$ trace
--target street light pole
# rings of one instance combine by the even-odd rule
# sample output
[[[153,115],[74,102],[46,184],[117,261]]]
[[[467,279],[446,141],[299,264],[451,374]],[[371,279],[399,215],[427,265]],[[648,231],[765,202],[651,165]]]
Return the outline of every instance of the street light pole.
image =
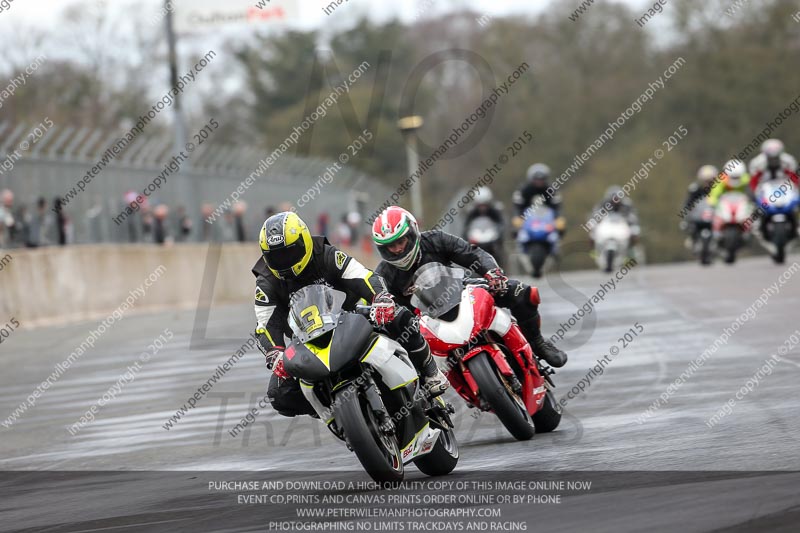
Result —
[[[166,12],[165,20],[168,46],[169,74],[170,88],[176,87],[178,80],[177,51],[177,42],[173,24],[173,11],[172,0],[164,0],[164,8]],[[184,150],[187,139],[186,128],[183,118],[181,99],[181,94],[174,95],[174,102],[173,106],[174,114],[174,153],[177,154]],[[188,170],[190,165],[188,161],[182,164],[184,169]]]
[[[421,116],[415,115],[401,118],[398,122],[398,127],[403,135],[406,147],[408,171],[409,176],[414,173],[419,166],[419,161],[417,137],[416,131],[422,126],[424,122]],[[422,197],[422,184],[419,179],[411,186],[411,196],[412,210],[415,217],[420,221],[424,220]]]

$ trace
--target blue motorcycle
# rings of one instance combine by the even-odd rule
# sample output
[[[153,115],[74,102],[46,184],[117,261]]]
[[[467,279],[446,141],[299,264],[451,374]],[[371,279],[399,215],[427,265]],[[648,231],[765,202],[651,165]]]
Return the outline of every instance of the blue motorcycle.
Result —
[[[800,206],[800,195],[797,191],[797,186],[790,181],[771,180],[760,184],[757,189],[757,199],[762,211],[761,232],[761,243],[770,253],[774,261],[779,264],[784,262],[787,249],[797,238],[797,211]]]
[[[548,206],[543,205],[536,207],[531,207],[526,211],[523,224],[517,234],[517,242],[523,254],[530,259],[533,278],[540,278],[546,261],[549,256],[557,256],[560,236],[556,226],[556,219],[554,211]]]

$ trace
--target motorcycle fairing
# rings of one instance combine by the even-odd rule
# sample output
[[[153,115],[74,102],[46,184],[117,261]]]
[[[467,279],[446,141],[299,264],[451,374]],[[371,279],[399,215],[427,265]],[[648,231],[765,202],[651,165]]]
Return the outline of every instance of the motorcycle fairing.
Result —
[[[407,464],[416,458],[431,451],[437,440],[441,434],[441,430],[432,428],[428,422],[411,439],[401,450],[400,454],[404,464]]]
[[[719,198],[715,213],[714,228],[718,230],[727,225],[741,225],[751,218],[753,211],[753,207],[749,199],[745,194],[738,192],[729,192],[724,194]]]
[[[295,336],[290,344],[285,361],[285,369],[292,376],[311,382],[322,380],[328,376],[339,372],[356,358],[365,352],[373,334],[373,327],[366,318],[360,315],[346,313],[340,316],[336,329],[323,336],[304,344]],[[288,353],[294,353],[290,357]]]
[[[383,382],[390,390],[396,390],[412,384],[418,380],[419,376],[408,358],[407,353],[399,343],[387,337],[379,336],[374,344],[360,361],[376,369],[380,375]]]
[[[517,233],[517,242],[521,244],[525,244],[533,242],[546,242],[553,244],[558,241],[559,235],[556,229],[556,219],[554,211],[550,208],[544,205],[534,209],[528,209],[525,214],[525,218],[522,229]]]
[[[468,343],[478,332],[488,329],[495,316],[495,310],[493,298],[486,290],[479,287],[467,287],[462,293],[457,317],[452,321],[445,321],[425,316],[420,317],[420,327],[423,334],[432,344],[434,351],[445,354],[451,350]]]
[[[312,406],[322,421],[329,425],[329,424],[335,420],[331,409],[322,403],[314,392],[314,384],[303,380],[299,380],[301,386],[301,390],[304,396]]]

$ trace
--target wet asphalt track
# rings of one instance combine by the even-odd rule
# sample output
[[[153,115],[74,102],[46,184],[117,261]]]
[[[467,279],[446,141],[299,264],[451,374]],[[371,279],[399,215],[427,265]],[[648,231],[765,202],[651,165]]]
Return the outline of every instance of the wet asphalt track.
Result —
[[[711,429],[705,424],[800,326],[800,255],[791,257],[785,266],[772,265],[766,258],[746,259],[732,268],[719,264],[704,270],[692,264],[634,268],[560,344],[569,350],[570,363],[555,376],[559,398],[565,394],[638,321],[644,329],[582,394],[569,401],[560,430],[523,443],[512,440],[490,414],[474,418],[455,395],[447,397],[456,405],[461,458],[452,480],[544,479],[555,474],[566,480],[593,480],[592,491],[566,495],[561,505],[504,506],[502,519],[527,522],[528,530],[657,531],[791,531],[800,523],[800,473],[800,450],[800,348],[794,348]],[[236,505],[235,494],[208,491],[209,480],[366,480],[354,456],[311,419],[284,419],[265,409],[250,432],[231,438],[229,431],[265,391],[266,376],[261,355],[253,349],[168,432],[162,426],[244,341],[253,324],[252,307],[247,304],[212,309],[206,330],[195,323],[195,311],[129,316],[115,325],[11,427],[0,429],[0,530],[61,531],[267,531],[269,520],[292,517],[293,508],[273,505]],[[97,324],[81,325],[15,333],[1,345],[0,421],[4,420]],[[553,334],[610,276],[597,272],[579,272],[541,282],[545,334]],[[799,266],[779,289],[651,418],[640,424],[636,420],[699,355],[796,260]],[[76,437],[66,430],[108,389],[166,327],[175,335]],[[406,476],[413,480],[428,480],[411,466]]]

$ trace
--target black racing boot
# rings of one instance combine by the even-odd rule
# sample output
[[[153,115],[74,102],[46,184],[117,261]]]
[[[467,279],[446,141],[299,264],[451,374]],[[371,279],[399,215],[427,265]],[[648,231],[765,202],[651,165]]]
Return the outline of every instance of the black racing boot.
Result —
[[[409,356],[422,379],[422,386],[433,398],[442,394],[449,388],[449,383],[445,375],[440,371],[431,355],[429,345],[425,342],[420,348],[413,350],[409,350]]]
[[[532,346],[535,354],[542,358],[551,366],[555,368],[563,367],[567,361],[567,354],[548,340],[544,339],[540,332],[536,339],[534,339]]]
[[[537,316],[518,323],[523,334],[530,344],[535,355],[542,359],[554,368],[559,368],[564,366],[567,361],[567,354],[562,350],[557,347],[551,342],[543,338],[541,333],[539,316]]]

